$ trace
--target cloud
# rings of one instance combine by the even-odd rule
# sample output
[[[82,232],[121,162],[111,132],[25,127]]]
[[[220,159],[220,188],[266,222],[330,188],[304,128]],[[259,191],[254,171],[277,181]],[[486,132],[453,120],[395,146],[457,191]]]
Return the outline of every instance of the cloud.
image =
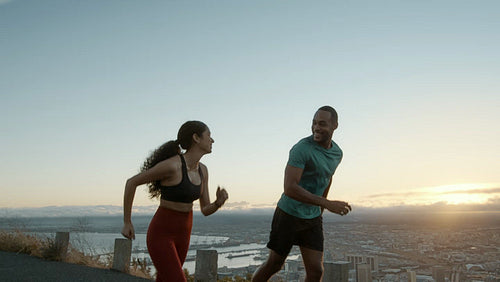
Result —
[[[500,193],[500,188],[485,188],[483,189],[473,189],[463,190],[447,191],[440,193],[443,194],[463,193],[465,194],[495,194]]]
[[[425,205],[404,205],[406,204],[380,207],[366,206],[354,206],[352,214],[363,214],[386,213],[395,214],[393,215],[411,213],[420,214],[447,213],[458,213],[462,212],[471,213],[496,213],[500,214],[500,197],[495,199],[492,199],[488,202],[484,204],[460,204],[458,205],[450,204],[444,201],[437,202]]]
[[[488,199],[486,203],[480,204],[476,203],[452,205],[445,201],[438,201],[427,204],[409,204],[402,202],[395,202],[390,205],[380,206],[357,204],[353,204],[353,214],[369,214],[381,212],[384,213],[418,213],[451,212],[495,212],[500,213],[500,196]],[[0,208],[0,218],[61,217],[109,216],[123,216],[123,206],[105,205],[98,206],[51,206],[36,208]],[[226,203],[223,209],[218,213],[235,214],[272,214],[276,206],[276,203],[254,205],[244,201]],[[134,206],[132,212],[134,216],[146,215],[150,216],[154,214],[158,207],[157,205],[151,205],[149,206]],[[194,210],[199,213],[199,205],[194,205]]]
[[[0,208],[0,218],[25,217],[73,217],[96,216],[123,216],[123,206],[107,205],[98,205],[96,206],[51,206],[31,208]],[[275,208],[277,204],[251,204],[245,201],[240,202],[230,202],[226,203],[220,212],[229,213],[267,213]],[[139,206],[133,205],[132,216],[149,215],[153,215],[156,211],[158,207],[157,205],[144,206]],[[196,213],[200,210],[199,203],[195,202],[193,209]]]
[[[357,200],[350,203],[357,212],[369,210],[388,211],[428,212],[443,211],[500,211],[500,185],[470,184],[453,185],[423,188],[414,190],[394,193],[383,193],[368,195]],[[51,206],[36,208],[0,208],[0,218],[21,217],[59,217],[63,216],[70,217],[95,216],[123,216],[123,206],[103,205],[96,206]],[[253,214],[272,213],[277,203],[261,204],[253,204],[246,201],[226,202],[220,213],[240,213]],[[158,205],[140,206],[133,205],[132,215],[153,215],[157,209]],[[197,213],[200,209],[199,202],[195,202],[193,208]]]
[[[414,191],[415,192],[411,192],[397,193],[399,192],[394,193],[390,193],[374,194],[366,196],[364,197],[367,198],[377,198],[396,197],[404,197],[415,196],[425,194],[424,192],[420,192]]]
[[[367,195],[359,198],[358,204],[366,206],[377,207],[400,206],[404,205],[408,206],[415,205],[423,206],[442,202],[446,204],[484,204],[497,197],[500,197],[500,185],[496,184],[472,183],[474,184],[465,184],[447,185],[423,188],[407,191],[391,193],[383,193]]]
[[[0,217],[71,217],[94,216],[110,216],[123,215],[123,209],[121,206],[105,205],[99,205],[95,206],[51,206],[32,208],[0,208]],[[153,214],[157,207],[158,206],[133,206],[133,215],[146,215]]]
[[[243,210],[262,209],[275,208],[276,204],[275,203],[271,204],[252,204],[248,202],[244,201],[239,201],[241,202],[226,202],[223,207],[224,212],[225,211],[232,210],[230,211]],[[195,201],[194,208],[195,210],[199,210],[199,203]]]

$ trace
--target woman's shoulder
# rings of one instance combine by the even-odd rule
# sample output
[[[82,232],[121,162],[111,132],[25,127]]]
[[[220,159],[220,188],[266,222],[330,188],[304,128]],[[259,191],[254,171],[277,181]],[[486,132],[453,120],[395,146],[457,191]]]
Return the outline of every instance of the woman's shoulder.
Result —
[[[182,168],[182,164],[181,160],[180,155],[175,155],[158,163],[157,166],[160,166],[162,169],[170,171],[175,171]]]
[[[206,165],[201,162],[199,162],[199,166],[204,170],[207,171],[208,169]]]
[[[199,165],[199,166],[204,174],[207,175],[208,171],[208,169],[206,165],[200,162]]]

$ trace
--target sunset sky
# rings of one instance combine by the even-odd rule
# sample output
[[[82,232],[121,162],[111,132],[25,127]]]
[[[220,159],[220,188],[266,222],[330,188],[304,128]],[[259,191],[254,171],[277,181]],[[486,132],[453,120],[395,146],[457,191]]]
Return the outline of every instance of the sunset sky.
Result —
[[[500,204],[500,1],[495,1],[191,1],[78,1],[0,0],[0,143],[0,208],[81,205],[122,205],[124,182],[136,173],[149,153],[164,142],[176,138],[178,128],[186,120],[202,120],[209,126],[215,141],[213,153],[201,159],[209,168],[212,201],[218,184],[229,191],[228,207],[269,207],[275,204],[283,190],[283,174],[289,150],[298,140],[309,135],[313,114],[320,106],[331,105],[339,112],[339,127],[332,138],[344,150],[344,158],[335,175],[329,198],[349,201],[353,206],[382,207],[407,205],[454,204]],[[148,199],[145,187],[139,187],[134,204],[138,206],[154,205],[158,202]]]

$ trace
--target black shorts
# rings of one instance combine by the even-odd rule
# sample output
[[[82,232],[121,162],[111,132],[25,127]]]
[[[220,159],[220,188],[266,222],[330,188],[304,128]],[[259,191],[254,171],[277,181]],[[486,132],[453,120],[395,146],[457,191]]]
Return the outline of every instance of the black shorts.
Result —
[[[272,221],[272,227],[269,240],[267,247],[282,256],[287,257],[293,245],[297,245],[322,252],[324,240],[322,218],[321,216],[311,219],[303,219],[290,215],[286,213],[277,206]]]

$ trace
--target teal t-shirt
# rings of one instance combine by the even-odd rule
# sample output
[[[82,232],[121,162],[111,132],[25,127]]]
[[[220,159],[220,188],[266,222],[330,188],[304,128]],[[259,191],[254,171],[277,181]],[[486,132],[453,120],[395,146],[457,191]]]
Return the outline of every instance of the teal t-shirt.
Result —
[[[342,158],[343,153],[339,146],[333,141],[330,149],[326,149],[316,143],[311,136],[302,139],[296,144],[292,148],[289,153],[289,157],[287,165],[303,169],[303,173],[298,185],[316,195],[322,196]],[[287,196],[283,193],[278,203],[278,207],[288,214],[305,219],[309,219],[317,217],[321,215],[321,210],[319,206],[307,204],[297,201]]]

